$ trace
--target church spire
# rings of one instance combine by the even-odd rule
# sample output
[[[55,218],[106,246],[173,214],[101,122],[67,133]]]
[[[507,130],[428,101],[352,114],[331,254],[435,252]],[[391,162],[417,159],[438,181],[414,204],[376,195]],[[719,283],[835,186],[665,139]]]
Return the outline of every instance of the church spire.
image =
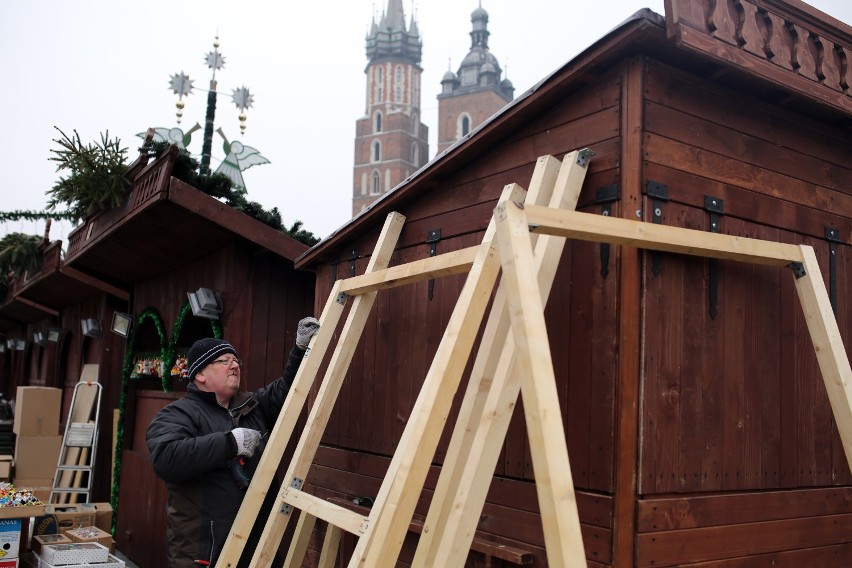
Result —
[[[387,29],[392,32],[395,31],[399,31],[406,32],[402,0],[389,0],[387,15]]]
[[[368,61],[374,61],[384,59],[403,59],[415,64],[420,65],[422,46],[417,26],[413,19],[409,29],[406,29],[405,16],[401,0],[389,0],[387,8],[383,13],[377,26],[375,20],[366,39],[366,49]]]

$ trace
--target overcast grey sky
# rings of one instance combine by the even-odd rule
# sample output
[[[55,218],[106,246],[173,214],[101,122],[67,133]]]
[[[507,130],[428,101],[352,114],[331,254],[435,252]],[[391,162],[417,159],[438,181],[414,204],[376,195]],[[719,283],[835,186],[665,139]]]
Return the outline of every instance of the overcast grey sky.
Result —
[[[205,121],[206,90],[211,74],[204,61],[218,32],[225,67],[217,73],[219,96],[216,121],[229,138],[257,148],[272,163],[252,167],[244,173],[249,198],[269,209],[278,207],[287,226],[302,219],[306,229],[324,238],[350,218],[355,121],[365,113],[365,37],[373,17],[387,6],[387,0],[276,1],[158,0],[135,2],[112,0],[1,0],[0,39],[4,85],[0,92],[5,128],[0,144],[4,175],[1,210],[44,210],[46,194],[59,177],[49,159],[58,127],[69,133],[76,128],[84,142],[96,141],[104,130],[131,149],[129,156],[135,158],[139,140],[135,135],[150,126],[175,127],[175,97],[169,87],[169,77],[183,70],[194,82],[195,91],[185,101],[183,128]],[[663,0],[603,0],[592,2],[561,0],[481,0],[489,15],[490,47],[520,95],[641,8],[664,14]],[[437,101],[441,78],[451,64],[454,72],[470,48],[470,16],[479,0],[402,0],[408,21],[413,11],[423,40],[422,119],[430,129],[430,158],[435,156]],[[239,135],[238,109],[231,103],[231,90],[244,86],[255,96],[243,137]],[[852,3],[848,0],[812,0],[810,4],[844,22],[852,23]],[[41,234],[45,224],[22,221],[0,224],[0,237],[12,231]],[[67,241],[70,224],[55,224],[50,237]],[[224,157],[219,138],[213,145],[213,167]],[[197,132],[188,150],[200,155],[201,134]]]

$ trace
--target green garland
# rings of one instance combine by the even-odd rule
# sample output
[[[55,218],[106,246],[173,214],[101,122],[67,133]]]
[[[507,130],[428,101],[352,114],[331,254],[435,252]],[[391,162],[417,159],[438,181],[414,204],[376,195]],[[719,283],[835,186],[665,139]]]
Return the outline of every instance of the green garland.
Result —
[[[21,220],[34,221],[46,219],[54,219],[61,220],[74,221],[78,218],[72,212],[50,212],[30,211],[17,210],[13,211],[0,211],[0,222],[17,221]]]
[[[171,392],[171,378],[170,371],[176,358],[176,349],[183,323],[190,312],[190,306],[188,301],[183,304],[175,321],[171,339],[167,340],[161,317],[155,308],[151,307],[144,309],[138,317],[129,335],[122,370],[122,380],[119,404],[119,415],[116,430],[116,443],[114,463],[114,476],[111,494],[111,504],[113,511],[111,532],[114,536],[117,523],[124,434],[124,426],[128,388],[135,365],[135,351],[136,333],[143,321],[150,319],[154,325],[160,341],[161,360],[163,364],[162,381],[163,392]],[[222,339],[221,323],[217,320],[211,320],[211,327],[215,338]]]

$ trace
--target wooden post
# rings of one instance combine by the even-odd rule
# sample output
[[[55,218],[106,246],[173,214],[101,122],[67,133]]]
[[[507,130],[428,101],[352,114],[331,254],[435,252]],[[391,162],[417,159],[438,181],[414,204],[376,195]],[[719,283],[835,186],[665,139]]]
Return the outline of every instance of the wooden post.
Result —
[[[378,292],[372,291],[355,298],[332,357],[291,462],[284,477],[284,485],[279,495],[279,503],[283,500],[290,486],[299,489],[309,469],[332,411],[344,378]],[[273,507],[250,565],[251,568],[264,568],[270,565],[280,543],[289,520],[291,509],[289,505]],[[366,270],[370,272],[387,267],[403,226],[404,216],[391,212],[386,221]],[[329,341],[335,330],[333,326],[325,329],[322,322],[318,335]],[[329,301],[337,302],[345,298],[330,297]],[[298,416],[298,412],[292,418],[293,422]]]
[[[502,283],[498,288],[440,475],[413,561],[415,567],[451,566],[450,557],[458,558],[461,550],[466,555],[472,543],[478,520],[482,510],[493,473],[520,390],[518,375],[514,367],[514,342],[509,333],[509,318],[506,309],[506,291]],[[574,210],[587,171],[588,151],[578,151],[566,155],[562,163],[550,156],[540,157],[531,181],[527,202]],[[548,297],[565,242],[562,238],[542,236],[536,244],[536,269],[543,299]]]
[[[507,302],[516,349],[517,371],[520,376],[531,453],[548,560],[550,566],[585,567],[586,562],[559,401],[544,317],[544,308],[535,275],[535,264],[529,238],[528,222],[518,204],[500,204],[495,213],[497,223],[503,273],[503,282],[507,289]]]
[[[495,225],[493,218],[486,232],[475,261],[462,290],[404,431],[374,504],[370,527],[358,541],[350,565],[382,567],[398,556],[448,414],[494,286],[499,270],[499,261],[494,241]],[[515,184],[504,187],[501,202],[521,200],[524,190]]]
[[[829,399],[836,424],[838,428],[848,465],[852,470],[852,372],[821,272],[813,248],[809,246],[801,246],[803,274],[794,272],[796,287]]]
[[[217,567],[232,568],[237,565],[266,494],[285,450],[336,328],[344,310],[347,297],[339,291],[340,280],[333,287],[320,320],[320,331],[313,337],[274,427],[225,545],[217,563]],[[362,307],[360,301],[352,306],[340,341],[330,363],[326,376],[333,375],[342,380],[363,327],[372,302]],[[385,268],[389,262],[405,218],[395,212],[388,216],[366,271]],[[260,550],[271,560],[285,530],[289,517],[273,507],[263,533],[255,555],[259,559]],[[285,480],[291,481],[292,463]],[[356,336],[349,344],[345,341],[350,334]],[[352,323],[356,318],[360,322],[360,328]],[[346,345],[346,352],[342,352],[341,345]],[[321,405],[319,398],[314,409]]]

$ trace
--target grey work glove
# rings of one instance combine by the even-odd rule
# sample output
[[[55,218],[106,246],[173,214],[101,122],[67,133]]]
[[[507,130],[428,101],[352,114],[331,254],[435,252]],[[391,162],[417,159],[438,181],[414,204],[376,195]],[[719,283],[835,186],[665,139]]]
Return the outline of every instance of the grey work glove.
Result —
[[[247,428],[234,428],[231,432],[237,444],[238,450],[238,455],[248,457],[252,456],[259,443],[261,438],[261,434],[259,431]]]
[[[319,331],[320,327],[319,321],[315,318],[311,317],[306,317],[299,321],[296,337],[296,346],[303,350],[307,348],[312,337]]]

